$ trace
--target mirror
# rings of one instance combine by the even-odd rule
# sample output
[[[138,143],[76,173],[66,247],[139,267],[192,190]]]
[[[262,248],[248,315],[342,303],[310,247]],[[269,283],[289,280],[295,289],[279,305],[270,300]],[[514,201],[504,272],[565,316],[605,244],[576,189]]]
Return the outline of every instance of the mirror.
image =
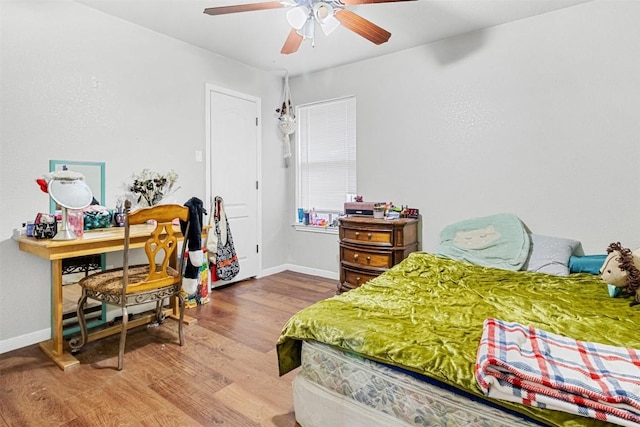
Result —
[[[53,238],[53,240],[71,240],[77,237],[75,233],[69,228],[68,209],[83,209],[91,204],[93,197],[91,190],[85,182],[79,179],[69,180],[54,179],[49,182],[48,189],[51,198],[62,208],[62,227]]]
[[[91,189],[83,180],[60,180],[54,179],[49,184],[49,193],[52,199],[62,207],[70,209],[82,209],[86,207],[91,203],[93,196]]]
[[[71,171],[77,172],[83,174],[85,178],[85,182],[89,187],[95,199],[103,206],[105,205],[105,162],[90,162],[59,160],[50,160],[49,168],[50,172],[62,171],[65,166]],[[52,198],[50,205],[50,212],[54,213],[56,209],[56,203]]]

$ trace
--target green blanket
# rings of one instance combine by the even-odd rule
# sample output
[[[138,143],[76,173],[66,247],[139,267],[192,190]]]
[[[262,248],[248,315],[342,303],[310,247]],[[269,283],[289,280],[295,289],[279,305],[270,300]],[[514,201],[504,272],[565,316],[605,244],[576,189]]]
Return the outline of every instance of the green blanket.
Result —
[[[575,339],[640,349],[640,306],[630,307],[630,299],[608,297],[607,285],[596,275],[576,274],[567,277],[559,277],[538,273],[505,270],[478,266],[425,253],[415,253],[389,271],[357,289],[319,302],[300,311],[287,322],[277,343],[280,374],[284,374],[300,365],[301,340],[315,340],[381,362],[406,368],[486,399],[477,387],[474,377],[475,360],[484,320],[489,317],[522,323]],[[569,427],[606,425],[602,422],[565,413],[494,400],[494,402],[550,425]]]

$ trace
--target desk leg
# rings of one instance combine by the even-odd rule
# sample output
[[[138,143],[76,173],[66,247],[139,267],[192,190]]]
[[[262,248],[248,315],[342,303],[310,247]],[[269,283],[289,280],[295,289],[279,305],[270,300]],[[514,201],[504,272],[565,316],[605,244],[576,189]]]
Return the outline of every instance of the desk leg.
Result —
[[[52,328],[53,350],[57,355],[61,355],[63,351],[63,305],[62,274],[62,260],[53,260],[51,264],[52,284]]]
[[[62,260],[52,260],[51,264],[52,300],[52,339],[44,342],[40,343],[40,348],[63,370],[73,366],[79,365],[79,361],[70,354],[64,352],[63,325],[63,302],[62,279]]]

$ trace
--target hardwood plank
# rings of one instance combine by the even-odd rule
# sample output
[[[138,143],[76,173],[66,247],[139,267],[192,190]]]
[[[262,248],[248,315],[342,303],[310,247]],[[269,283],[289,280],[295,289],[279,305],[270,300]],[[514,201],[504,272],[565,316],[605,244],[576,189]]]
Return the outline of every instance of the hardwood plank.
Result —
[[[270,426],[275,425],[272,420],[287,416],[291,416],[290,421],[295,423],[295,418],[293,415],[293,406],[291,402],[285,406],[279,405],[277,400],[283,400],[276,397],[275,399],[265,399],[263,390],[256,390],[251,381],[247,383],[236,382],[215,393],[215,397],[218,401],[253,420],[257,424],[263,426]],[[274,387],[275,383],[272,380],[265,383],[272,391],[278,391]],[[287,390],[282,390],[278,392],[287,393]],[[283,384],[280,388],[285,388]],[[290,388],[288,394],[290,395]]]
[[[109,337],[90,343],[76,355],[81,365],[63,372],[35,345],[0,355],[0,427],[31,425],[62,426],[105,426],[109,425],[182,426],[220,425],[238,427],[261,426],[296,427],[291,394],[291,383],[296,371],[279,378],[275,345],[281,328],[291,315],[308,305],[335,294],[336,281],[290,272],[283,272],[268,277],[241,282],[211,291],[211,302],[186,311],[199,322],[185,327],[185,346],[179,347],[177,339],[177,322],[168,319],[156,328],[139,327],[129,331],[125,352],[124,371],[117,371],[118,336]]]
[[[139,426],[152,427],[171,427],[182,426],[180,427],[200,426],[201,424],[179,411],[174,411],[164,410],[153,414],[141,420]]]
[[[288,294],[275,294],[266,290],[258,289],[254,292],[247,293],[242,295],[242,298],[246,300],[261,304],[287,314],[292,311],[298,311],[307,306],[308,306],[308,302],[301,299],[292,297]]]
[[[23,372],[19,375],[13,376],[10,383],[3,381],[1,387],[0,411],[3,417],[9,425],[40,425],[43,419],[54,425],[61,425],[75,418],[76,414],[65,405],[61,397],[56,393],[54,389],[47,386],[37,377],[28,372]]]

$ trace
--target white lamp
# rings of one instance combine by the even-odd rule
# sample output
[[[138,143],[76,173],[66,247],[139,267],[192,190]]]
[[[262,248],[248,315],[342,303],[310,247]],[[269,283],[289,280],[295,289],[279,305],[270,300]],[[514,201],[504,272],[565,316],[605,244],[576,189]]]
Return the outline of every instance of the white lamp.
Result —
[[[341,23],[335,18],[334,14],[334,10],[333,6],[327,3],[323,2],[319,2],[314,5],[313,9],[313,13],[315,18],[320,25],[325,35],[330,35]]]
[[[291,9],[287,12],[287,20],[290,25],[297,30],[300,30],[304,26],[308,19],[310,15],[310,10],[305,6],[298,6]]]
[[[306,39],[311,39],[313,42],[315,30],[315,23],[314,18],[310,16],[307,20],[305,24],[302,28],[296,31]]]

